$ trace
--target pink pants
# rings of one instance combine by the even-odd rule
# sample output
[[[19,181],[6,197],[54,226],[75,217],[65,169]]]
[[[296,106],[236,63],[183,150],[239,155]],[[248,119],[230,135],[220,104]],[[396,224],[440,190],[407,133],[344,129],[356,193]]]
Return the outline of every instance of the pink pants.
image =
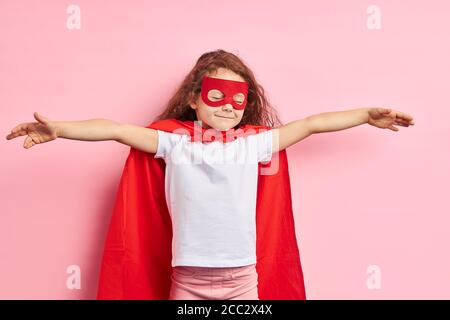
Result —
[[[171,278],[172,282],[169,300],[210,300],[214,299],[223,300],[258,300],[258,278],[256,270],[256,264],[238,267],[225,267],[221,268],[213,267],[178,266],[174,267]]]

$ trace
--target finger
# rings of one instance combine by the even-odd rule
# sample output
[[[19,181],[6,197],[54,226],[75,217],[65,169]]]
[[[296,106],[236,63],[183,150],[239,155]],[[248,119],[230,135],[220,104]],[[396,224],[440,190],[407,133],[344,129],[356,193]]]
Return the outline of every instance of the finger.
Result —
[[[21,131],[17,131],[13,133],[10,134],[13,135],[15,137],[19,136],[26,135],[28,131],[26,130],[19,130]]]
[[[39,122],[43,124],[48,124],[48,119],[45,117],[41,115],[37,112],[34,112],[34,118]]]
[[[24,141],[23,147],[27,149],[31,147],[32,145],[32,140],[30,136],[27,136]]]
[[[11,133],[7,135],[7,139],[9,140],[19,136],[26,135],[27,133],[27,131],[26,130],[22,130],[14,133]]]
[[[401,112],[397,112],[399,113],[395,116],[397,117],[408,121],[412,121],[413,119],[413,117],[407,114]]]
[[[11,130],[11,133],[14,133],[19,132],[25,130],[26,132],[28,125],[28,123],[23,123],[21,124],[20,124],[15,127]]]
[[[33,143],[36,144],[40,143],[41,142],[39,136],[34,132],[30,132],[29,135],[31,138]]]
[[[15,138],[15,135],[11,133],[7,135],[6,138],[8,140]]]
[[[397,125],[405,127],[408,127],[409,125],[409,124],[397,121],[395,121],[394,124]]]
[[[404,119],[409,120],[407,121],[412,121],[413,119],[414,118],[410,115],[406,114],[402,114]]]
[[[395,127],[392,125],[391,125],[387,128],[393,131],[399,131],[399,128]]]
[[[14,137],[19,136],[21,136],[27,134],[32,130],[33,130],[33,125],[34,127],[35,123],[22,123],[18,125],[11,130],[11,133],[14,134]]]
[[[408,126],[412,124],[408,121],[401,119],[396,118],[394,121],[395,124],[400,124],[404,126]]]
[[[399,117],[396,117],[395,120],[396,122],[400,122],[407,125],[407,126],[412,125],[414,125],[414,122],[411,118],[411,120]]]
[[[404,124],[407,124],[407,126],[412,125],[414,125],[414,121],[412,120],[407,119],[403,118],[396,118],[395,121],[398,121]]]

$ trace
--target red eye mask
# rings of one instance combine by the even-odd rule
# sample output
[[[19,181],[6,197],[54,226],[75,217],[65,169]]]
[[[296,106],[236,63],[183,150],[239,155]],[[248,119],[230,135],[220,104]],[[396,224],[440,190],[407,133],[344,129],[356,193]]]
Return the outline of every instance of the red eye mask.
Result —
[[[202,81],[201,96],[205,104],[212,107],[218,107],[230,103],[235,109],[240,110],[244,109],[247,103],[248,83],[239,81],[227,80],[215,78],[204,76]],[[208,97],[208,92],[214,89],[219,90],[224,94],[224,98],[220,100],[215,101],[211,101]],[[243,103],[239,104],[233,99],[235,95],[241,93],[244,95]],[[239,98],[238,102],[239,101],[243,98]]]

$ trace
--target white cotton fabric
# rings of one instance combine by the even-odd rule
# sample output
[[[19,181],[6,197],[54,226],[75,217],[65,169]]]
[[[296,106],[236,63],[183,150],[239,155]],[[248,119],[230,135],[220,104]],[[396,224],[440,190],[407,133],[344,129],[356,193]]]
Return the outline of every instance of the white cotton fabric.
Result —
[[[165,192],[167,204],[172,221],[173,232],[172,247],[172,266],[235,267],[256,263],[256,203],[258,172],[258,162],[267,163],[272,159],[272,130],[261,131],[226,143],[220,141],[206,142],[191,142],[188,135],[158,130],[158,146],[154,158],[163,158],[166,164],[165,179]]]

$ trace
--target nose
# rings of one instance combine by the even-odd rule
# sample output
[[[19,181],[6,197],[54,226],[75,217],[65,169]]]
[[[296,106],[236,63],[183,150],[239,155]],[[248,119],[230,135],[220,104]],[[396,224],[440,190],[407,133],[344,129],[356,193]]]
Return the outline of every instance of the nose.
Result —
[[[222,110],[227,111],[232,111],[233,107],[230,103],[226,103],[228,104],[223,105]]]

